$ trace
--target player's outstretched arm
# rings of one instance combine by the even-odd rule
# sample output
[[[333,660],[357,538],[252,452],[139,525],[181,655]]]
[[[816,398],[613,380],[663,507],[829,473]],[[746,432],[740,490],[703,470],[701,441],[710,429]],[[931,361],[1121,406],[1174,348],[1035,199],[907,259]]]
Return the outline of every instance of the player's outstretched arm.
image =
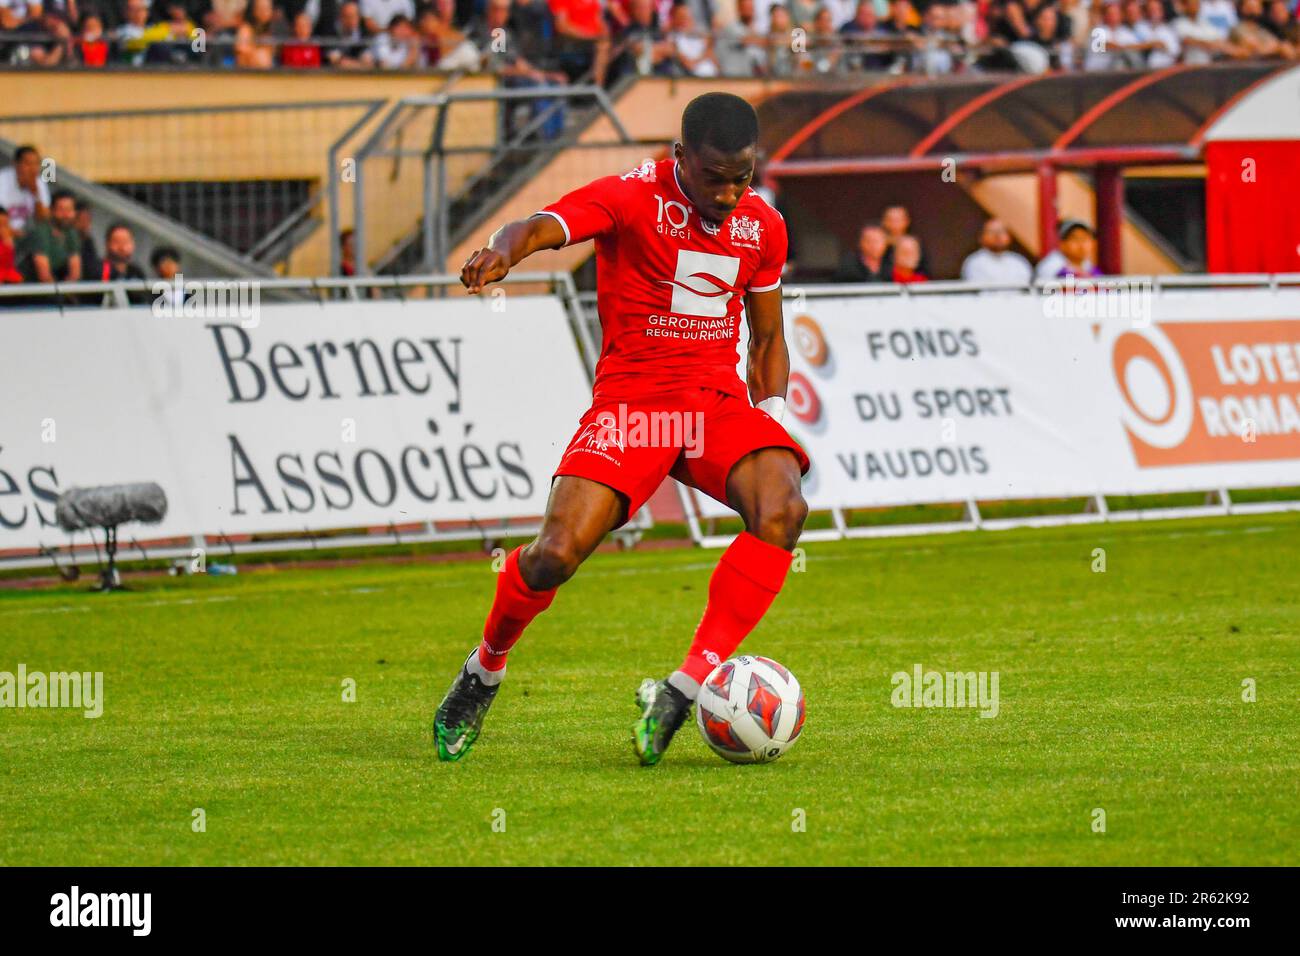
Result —
[[[747,383],[752,402],[779,420],[780,414],[774,414],[773,404],[783,405],[789,376],[789,356],[784,334],[782,307],[782,292],[779,287],[768,291],[747,293],[745,307],[750,332],[747,362]],[[780,403],[764,404],[767,400],[775,397],[780,399]]]
[[[566,241],[565,229],[556,218],[550,215],[537,214],[527,219],[509,223],[497,230],[490,238],[487,246],[474,252],[462,267],[461,281],[470,293],[479,293],[485,285],[504,278],[515,265],[539,250],[562,247]]]

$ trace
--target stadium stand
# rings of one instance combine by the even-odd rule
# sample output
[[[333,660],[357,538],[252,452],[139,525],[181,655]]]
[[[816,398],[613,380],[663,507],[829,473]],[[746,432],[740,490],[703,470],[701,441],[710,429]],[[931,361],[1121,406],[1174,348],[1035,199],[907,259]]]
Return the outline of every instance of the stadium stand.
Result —
[[[1295,5],[1291,0],[1126,0],[1110,2],[1075,0],[844,0],[773,2],[769,0],[441,0],[418,4],[411,0],[288,0],[116,0],[5,0],[0,6],[0,61],[33,68],[200,67],[266,70],[489,70],[514,84],[551,85],[591,78],[603,84],[630,74],[697,77],[826,76],[871,71],[936,74],[996,70],[1037,74],[1057,69],[1095,72],[1221,60],[1296,59],[1300,51]]]
[[[1206,269],[1203,134],[1221,110],[1297,59],[1297,5],[1287,0],[1128,0],[1116,3],[1051,0],[769,2],[765,0],[373,0],[190,0],[149,4],[148,0],[0,0],[0,67],[21,92],[0,117],[0,164],[33,143],[80,204],[86,264],[103,259],[104,227],[119,220],[131,227],[139,263],[171,250],[195,276],[319,276],[344,272],[341,235],[349,234],[349,268],[360,276],[452,271],[497,220],[537,207],[540,199],[612,169],[666,154],[682,102],[718,81],[758,104],[763,115],[764,185],[792,224],[792,276],[807,281],[830,280],[851,256],[861,229],[891,206],[906,205],[921,254],[907,280],[956,278],[990,217],[1005,223],[1015,252],[1037,262],[1054,251],[1061,221],[1078,218],[1095,231],[1091,265],[1108,274],[1163,274]],[[49,197],[33,204],[13,192],[0,262],[9,281],[32,276],[26,209],[43,220]],[[952,191],[921,188],[955,156],[962,160]],[[564,250],[542,257],[545,270],[578,268],[589,252]],[[847,204],[822,186],[826,174],[863,200]]]

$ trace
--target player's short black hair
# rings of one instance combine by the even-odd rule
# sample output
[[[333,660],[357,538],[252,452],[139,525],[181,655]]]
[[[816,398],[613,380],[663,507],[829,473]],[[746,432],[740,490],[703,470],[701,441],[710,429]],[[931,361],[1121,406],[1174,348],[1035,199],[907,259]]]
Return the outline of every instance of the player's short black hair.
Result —
[[[682,142],[688,148],[694,150],[709,145],[723,153],[737,153],[758,143],[758,118],[752,105],[739,96],[722,92],[712,92],[695,97],[685,108],[682,118]]]
[[[51,196],[50,205],[51,209],[56,204],[65,199],[72,201],[74,205],[74,210],[76,207],[76,198],[71,191],[64,189],[56,190]]]

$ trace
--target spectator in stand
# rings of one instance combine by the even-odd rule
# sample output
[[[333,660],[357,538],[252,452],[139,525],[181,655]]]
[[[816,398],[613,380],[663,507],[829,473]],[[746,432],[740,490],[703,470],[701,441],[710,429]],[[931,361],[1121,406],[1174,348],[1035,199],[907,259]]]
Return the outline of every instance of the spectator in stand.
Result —
[[[634,73],[642,75],[668,75],[672,68],[673,45],[667,40],[661,28],[654,0],[629,0],[626,11],[626,23],[620,27],[616,36],[617,45],[614,61],[611,65],[611,74],[616,79]]]
[[[434,0],[433,6],[426,8],[420,16],[418,30],[423,51],[422,65],[448,71],[478,71],[482,65],[482,57],[476,46],[455,24],[455,0]]]
[[[123,20],[112,32],[112,37],[117,54],[122,61],[132,65],[138,65],[144,62],[147,49],[151,41],[146,38],[149,15],[149,0],[127,0]]]
[[[1073,60],[1073,48],[1070,40],[1068,24],[1063,24],[1055,6],[1044,4],[1037,9],[1033,16],[1030,37],[1012,43],[1009,50],[1021,73],[1040,74],[1050,70],[1069,69]]]
[[[783,0],[794,26],[802,29],[807,33],[810,29],[816,14],[817,6],[816,0]]]
[[[886,208],[882,214],[881,224],[885,231],[888,248],[886,255],[886,265],[888,269],[892,269],[895,250],[898,243],[902,238],[908,235],[912,222],[908,209],[901,205],[894,205]],[[926,275],[930,275],[928,262],[922,252],[917,270]]]
[[[777,77],[788,77],[794,74],[796,63],[793,47],[793,33],[794,25],[788,8],[783,4],[772,4],[769,9],[769,32],[767,38],[767,51],[766,55],[768,76]]]
[[[1093,277],[1103,275],[1093,262],[1095,235],[1091,227],[1077,219],[1068,219],[1060,225],[1058,233],[1059,245],[1040,261],[1035,271],[1036,278],[1049,279]]]
[[[939,2],[933,2],[926,8],[921,27],[911,38],[914,49],[910,59],[910,70],[928,75],[939,75],[951,73],[962,50],[960,37],[949,29],[949,11],[954,8]]]
[[[831,19],[830,30],[837,32],[854,19],[858,5],[857,0],[821,0],[819,9],[826,9]]]
[[[914,236],[906,235],[898,238],[894,247],[893,265],[890,278],[892,282],[900,284],[910,284],[926,282],[929,278],[920,265],[923,257],[920,241]]]
[[[98,13],[90,12],[82,18],[74,48],[74,60],[82,67],[96,68],[106,66],[110,47],[104,33],[103,22]]]
[[[0,32],[14,32],[31,18],[33,10],[41,8],[38,0],[0,0]]]
[[[275,0],[292,31],[292,25],[298,14],[304,12],[308,14],[313,28],[313,36],[320,38],[328,35],[339,14],[340,0]],[[192,3],[204,1],[202,0],[187,0]]]
[[[27,281],[43,283],[79,281],[82,277],[80,251],[81,239],[76,229],[76,207],[73,195],[63,189],[52,195],[49,218],[39,221],[24,233],[18,249],[19,267]]]
[[[1300,27],[1287,4],[1287,0],[1271,0],[1268,5],[1265,26],[1283,43],[1283,55],[1290,60],[1300,57]]]
[[[23,277],[17,268],[15,237],[7,210],[0,206],[0,283],[19,283],[23,281]]]
[[[352,277],[356,275],[354,231],[350,227],[340,231],[339,236],[340,257],[339,274],[344,277]]]
[[[258,39],[255,28],[248,22],[242,24],[236,29],[234,47],[234,63],[236,67],[265,70],[274,66],[274,47]]]
[[[375,36],[371,52],[374,62],[380,69],[391,70],[412,70],[418,68],[421,62],[423,50],[419,36],[410,20],[404,14],[397,14],[389,21],[388,28]]]
[[[985,12],[986,42],[989,47],[977,63],[981,69],[993,71],[1008,71],[1017,70],[1031,74],[1045,72],[1048,66],[1043,63],[1040,51],[1031,51],[1030,58],[1027,62],[1015,55],[1015,44],[1031,41],[1033,33],[1030,22],[1025,16],[1023,10],[1015,0],[990,0]]]
[[[546,71],[558,70],[559,64],[554,47],[555,23],[547,0],[514,0],[511,23],[515,36],[521,45],[519,52],[531,63]]]
[[[834,15],[829,6],[824,5],[817,7],[807,38],[808,55],[805,66],[816,74],[827,74],[836,72],[840,66],[843,52],[842,43],[835,24]]]
[[[1090,0],[1057,0],[1058,16],[1062,23],[1061,37],[1069,44],[1073,61],[1073,51],[1085,49],[1091,39]]]
[[[249,0],[209,0],[208,9],[202,20],[209,34],[213,36],[226,35],[232,36],[244,20]]]
[[[38,5],[47,11],[52,11],[60,16],[71,26],[78,22],[81,15],[77,0],[46,0],[42,3],[38,0],[33,0],[27,5],[32,6]]]
[[[395,17],[402,16],[413,23],[416,18],[417,12],[414,0],[360,0],[360,12],[367,31],[370,35],[377,35],[389,28]]]
[[[195,55],[192,44],[196,34],[196,27],[189,18],[187,8],[182,0],[168,0],[165,7],[168,18],[148,27],[143,35],[148,44],[144,62],[184,64],[194,59]]]
[[[961,270],[962,279],[969,282],[1026,284],[1032,280],[1034,269],[1027,259],[1011,249],[1012,241],[1009,231],[1001,220],[994,218],[987,220],[980,234],[980,248],[968,256],[963,263]]]
[[[18,28],[18,33],[31,34],[34,39],[25,42],[30,63],[38,67],[57,67],[70,60],[73,43],[72,31],[65,17],[52,6],[48,5],[40,9]]]
[[[100,270],[101,259],[96,248],[93,233],[93,212],[89,204],[82,200],[76,200],[75,205],[75,228],[79,237],[82,273],[85,278],[94,278]]]
[[[545,71],[529,62],[522,54],[511,25],[511,0],[488,0],[483,18],[472,25],[469,32],[483,50],[483,68],[499,77],[507,88],[544,88],[561,86],[567,83],[567,76],[557,71]],[[566,104],[562,98],[540,99],[527,102],[523,107],[529,117],[540,121],[538,132],[542,140],[551,140],[563,133],[566,117]],[[506,103],[507,135],[513,135],[516,125],[514,118],[515,111]]]
[[[832,281],[844,283],[882,283],[891,281],[891,270],[885,260],[888,249],[886,234],[880,224],[868,223],[860,229],[856,248],[845,252]]]
[[[757,28],[755,0],[736,0],[736,17],[716,30],[716,54],[722,74],[729,77],[750,77],[762,75],[766,66],[765,38]],[[643,0],[648,6],[651,0]]]
[[[903,72],[906,67],[908,59],[907,52],[913,49],[913,41],[918,36],[919,17],[910,0],[892,0],[888,19],[880,24],[879,30],[892,42],[893,48],[897,51],[888,68],[890,72]]]
[[[105,232],[105,256],[94,273],[87,272],[86,277],[105,281],[135,279],[142,280],[146,278],[144,271],[134,261],[135,246],[133,234],[129,226],[123,222],[118,221],[109,225]],[[139,293],[130,293],[130,300],[135,302]]]
[[[13,165],[0,170],[0,207],[7,211],[11,228],[16,235],[20,236],[35,222],[47,218],[49,214],[50,194],[48,184],[41,174],[43,167],[42,158],[34,146],[27,144],[15,149]]]
[[[1162,69],[1176,64],[1181,54],[1181,45],[1176,33],[1170,24],[1165,21],[1164,0],[1146,0],[1144,8],[1141,0],[1128,0],[1125,7],[1126,21],[1147,53],[1146,65],[1152,69]]]
[[[609,59],[609,32],[603,13],[601,0],[548,0],[554,18],[555,42],[560,67],[574,83],[590,72],[595,85],[603,85]]]
[[[156,301],[160,301],[171,309],[173,315],[182,315],[186,297],[183,284],[178,289],[175,281],[178,277],[182,279],[180,254],[173,247],[159,246],[154,249],[150,257],[150,263],[158,281],[153,284],[155,291],[160,283],[166,283]]]
[[[181,271],[181,257],[178,251],[168,246],[159,246],[154,248],[150,258],[150,264],[156,277],[170,283]]]
[[[1230,33],[1230,39],[1235,45],[1235,55],[1240,58],[1261,59],[1277,59],[1285,57],[1287,52],[1285,45],[1266,24],[1265,20],[1263,0],[1242,0],[1237,24]]]
[[[1229,54],[1231,49],[1228,39],[1228,28],[1219,26],[1206,16],[1200,0],[1174,0],[1175,9],[1179,14],[1172,24],[1182,46],[1184,64],[1202,65]]]
[[[849,46],[845,55],[846,67],[851,70],[879,71],[887,69],[894,60],[894,54],[878,49],[883,36],[873,0],[859,0],[854,17],[839,30],[840,34]]]
[[[1226,33],[1230,33],[1239,21],[1236,3],[1232,0],[1202,0],[1200,5],[1202,17]]]
[[[328,35],[339,42],[330,45],[326,52],[326,58],[330,65],[340,69],[370,69],[374,64],[370,48],[371,43],[363,24],[359,4],[353,0],[349,0],[339,5],[338,16]]]
[[[718,64],[713,52],[713,39],[709,33],[700,29],[688,4],[678,3],[672,7],[668,39],[672,46],[672,58],[677,76],[714,77],[719,73]]]
[[[292,38],[280,47],[280,65],[290,68],[305,69],[319,68],[322,64],[322,47],[313,40],[313,23],[309,13],[303,9],[292,19]]]
[[[290,29],[285,20],[282,10],[275,5],[274,0],[250,0],[246,16],[246,22],[253,27],[256,38],[262,42],[284,39],[290,35]]]
[[[1146,52],[1133,30],[1124,22],[1122,9],[1118,0],[1109,0],[1102,7],[1100,24],[1094,30],[1094,42],[1090,44],[1083,63],[1084,71],[1097,72],[1121,69],[1139,68],[1143,65]]]

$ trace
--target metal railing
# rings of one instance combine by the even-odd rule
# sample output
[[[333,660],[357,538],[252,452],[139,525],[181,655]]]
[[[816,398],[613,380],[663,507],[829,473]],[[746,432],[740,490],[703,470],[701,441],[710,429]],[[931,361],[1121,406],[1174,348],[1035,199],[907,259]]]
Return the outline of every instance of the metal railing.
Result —
[[[518,152],[553,152],[574,144],[567,135],[537,143],[530,140],[561,103],[589,100],[600,115],[609,121],[617,137],[616,146],[636,143],[614,110],[608,93],[599,86],[551,86],[535,88],[459,91],[404,97],[392,106],[361,145],[350,152],[356,174],[352,195],[353,240],[358,274],[371,273],[371,261],[379,257],[369,248],[370,231],[367,208],[371,160],[414,160],[420,163],[421,218],[418,224],[419,271],[440,271],[450,251],[452,204],[457,197],[470,196],[489,179],[489,167]],[[506,109],[512,103],[552,101],[521,128],[503,136],[501,117],[492,128],[498,132],[491,142],[455,146],[448,143],[449,110],[458,105],[482,102]],[[331,221],[337,223],[342,204],[340,177],[333,175],[328,182]],[[339,229],[334,229],[330,238],[331,273],[338,273],[341,260]],[[330,149],[330,169],[337,169],[349,137],[340,137]],[[458,162],[458,185],[453,192],[451,163]],[[479,157],[481,163],[466,162]]]
[[[344,99],[313,102],[280,102],[239,105],[0,116],[0,135],[7,144],[34,142],[56,163],[58,181],[79,192],[78,183],[116,194],[122,207],[114,217],[136,222],[127,206],[132,204],[174,227],[177,233],[201,237],[228,250],[228,257],[273,268],[294,248],[293,238],[314,222],[324,193],[321,180],[331,181],[334,167],[322,168],[322,156],[328,144],[354,135],[385,105],[385,99]],[[214,168],[213,156],[224,157]]]

